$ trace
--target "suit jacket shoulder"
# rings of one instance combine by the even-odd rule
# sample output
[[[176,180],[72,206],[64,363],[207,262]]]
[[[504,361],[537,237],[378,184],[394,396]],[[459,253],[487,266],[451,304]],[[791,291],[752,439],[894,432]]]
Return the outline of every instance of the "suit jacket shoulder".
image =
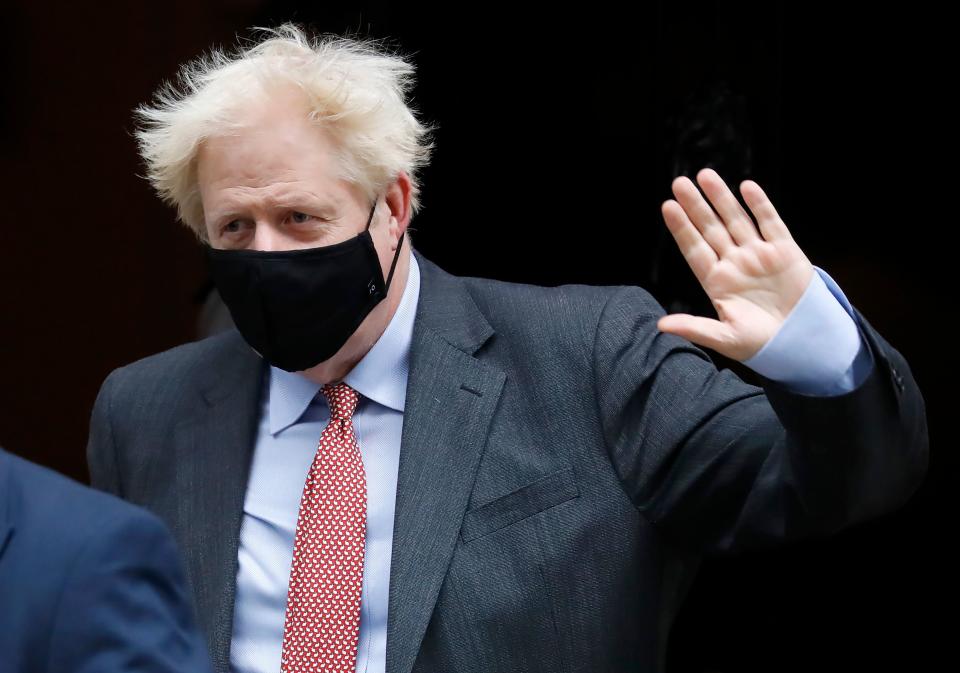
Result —
[[[499,338],[516,339],[556,358],[566,354],[580,358],[590,355],[604,308],[611,299],[626,286],[614,285],[602,286],[570,283],[556,286],[544,286],[468,276],[451,276],[459,281]],[[654,297],[642,288],[636,288],[648,305],[645,310],[651,312],[661,308]]]
[[[180,345],[159,353],[151,355],[116,369],[108,375],[100,394],[108,396],[106,402],[112,405],[114,399],[122,399],[124,415],[156,414],[158,401],[168,406],[171,401],[184,398],[187,392],[198,386],[202,392],[207,386],[222,383],[236,370],[238,361],[250,362],[260,358],[249,348],[235,329],[224,332],[201,340]]]
[[[260,380],[266,370],[261,359],[245,342],[237,330],[232,329],[202,340],[181,345],[115,369],[106,378],[98,394],[91,416],[87,455],[91,485],[142,505],[144,501],[125,493],[120,478],[126,456],[117,448],[131,442],[143,448],[143,455],[148,455],[141,438],[151,436],[161,442],[178,423],[201,416],[209,406],[241,390],[254,394],[259,389],[250,382]],[[141,456],[134,456],[132,470],[149,470],[151,466],[136,461]]]
[[[155,515],[112,496],[86,487],[58,473],[0,450],[0,498],[4,499],[0,524],[0,590],[5,607],[0,613],[0,647],[6,663],[13,662],[13,670],[56,671],[131,670],[129,662],[138,662],[139,671],[208,671],[208,656],[195,626],[195,617],[182,572],[180,555],[165,525]]]

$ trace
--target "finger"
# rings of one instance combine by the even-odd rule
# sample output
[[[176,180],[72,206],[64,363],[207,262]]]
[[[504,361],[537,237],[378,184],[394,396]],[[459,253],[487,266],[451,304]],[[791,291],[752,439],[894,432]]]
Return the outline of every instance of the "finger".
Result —
[[[740,189],[748,206],[756,218],[763,238],[768,241],[791,237],[790,232],[774,208],[771,201],[757,183],[751,180],[745,180],[740,184]]]
[[[686,261],[701,284],[705,285],[705,280],[713,266],[717,263],[718,259],[716,252],[704,239],[701,233],[691,222],[683,208],[676,201],[668,200],[662,204],[661,209],[665,222]]]
[[[663,316],[657,321],[657,328],[662,332],[672,333],[696,344],[710,348],[719,353],[726,355],[734,339],[730,328],[723,322],[716,320],[684,313],[676,313]]]
[[[702,188],[727,227],[733,240],[740,246],[752,241],[760,240],[760,236],[753,221],[741,205],[733,193],[715,170],[709,168],[705,168],[697,173],[697,179]]]
[[[735,244],[726,227],[704,198],[694,183],[688,178],[684,176],[679,176],[671,183],[672,190],[677,200],[686,213],[689,219],[702,235],[704,239],[715,251],[719,257],[724,257]]]

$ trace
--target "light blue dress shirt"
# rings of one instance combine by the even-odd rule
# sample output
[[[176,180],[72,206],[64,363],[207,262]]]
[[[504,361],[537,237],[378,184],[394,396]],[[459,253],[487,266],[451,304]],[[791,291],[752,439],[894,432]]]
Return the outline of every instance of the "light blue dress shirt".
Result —
[[[271,367],[261,404],[260,420],[242,520],[231,652],[231,670],[237,673],[279,673],[287,592],[301,493],[321,433],[329,419],[329,409],[318,385],[297,374]],[[385,673],[387,618],[395,498],[410,348],[421,277],[415,257],[411,255],[408,279],[397,310],[380,339],[343,380],[361,394],[353,419],[365,469],[368,493],[366,536],[357,665],[357,673]],[[745,363],[764,375],[809,393],[836,394],[854,388],[869,372],[873,362],[853,321],[849,302],[829,276],[818,270],[803,296],[773,339]]]
[[[873,369],[873,357],[866,345],[854,320],[852,306],[834,280],[822,269],[814,265],[815,273],[802,296],[772,339],[743,364],[766,377],[782,383],[793,391],[810,395],[829,396],[843,394],[859,386]]]

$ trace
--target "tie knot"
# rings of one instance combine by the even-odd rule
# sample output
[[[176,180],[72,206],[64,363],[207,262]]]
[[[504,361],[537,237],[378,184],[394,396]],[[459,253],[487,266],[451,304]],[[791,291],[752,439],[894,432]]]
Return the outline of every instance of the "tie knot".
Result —
[[[359,394],[347,384],[342,382],[334,385],[326,384],[322,387],[321,391],[326,398],[330,409],[330,415],[331,419],[343,420],[350,421],[358,403],[359,398]]]

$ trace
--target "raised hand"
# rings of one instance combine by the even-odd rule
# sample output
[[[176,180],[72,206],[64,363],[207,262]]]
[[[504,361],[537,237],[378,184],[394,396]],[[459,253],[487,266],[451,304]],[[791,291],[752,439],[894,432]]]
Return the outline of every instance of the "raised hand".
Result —
[[[661,207],[666,224],[686,260],[716,309],[718,320],[681,313],[665,315],[658,322],[658,330],[672,333],[738,361],[745,361],[758,352],[776,333],[807,288],[815,271],[812,264],[795,242],[767,196],[756,182],[747,179],[740,184],[741,194],[756,219],[760,231],[715,170],[705,168],[697,173],[697,181],[710,201],[706,201],[692,181],[682,175],[673,181],[672,190],[676,198],[665,201]]]

